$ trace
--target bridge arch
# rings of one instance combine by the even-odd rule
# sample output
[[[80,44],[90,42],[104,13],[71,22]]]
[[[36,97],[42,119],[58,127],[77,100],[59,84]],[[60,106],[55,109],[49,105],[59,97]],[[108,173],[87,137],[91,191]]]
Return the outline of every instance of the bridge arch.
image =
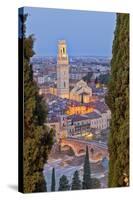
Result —
[[[65,150],[65,148],[67,148],[71,149],[74,153],[76,155],[77,155],[77,151],[76,150],[73,146],[74,145],[68,144],[61,144],[61,150]]]
[[[70,145],[66,144],[61,146],[61,150],[64,151],[70,150],[71,152],[71,154],[72,152],[74,156],[76,154],[75,149]]]
[[[86,150],[86,145],[88,146],[90,159],[95,160],[101,160],[104,158],[102,157],[108,156],[108,151],[106,145],[104,146],[99,145],[98,143],[90,142],[83,140],[84,141],[75,138],[69,139],[71,138],[65,138],[67,139],[63,139],[60,141],[60,145],[62,149],[68,147],[66,148],[71,148],[76,156],[80,156],[85,154]]]
[[[80,149],[78,152],[79,155],[84,154],[85,154],[86,150],[85,152],[85,149]]]

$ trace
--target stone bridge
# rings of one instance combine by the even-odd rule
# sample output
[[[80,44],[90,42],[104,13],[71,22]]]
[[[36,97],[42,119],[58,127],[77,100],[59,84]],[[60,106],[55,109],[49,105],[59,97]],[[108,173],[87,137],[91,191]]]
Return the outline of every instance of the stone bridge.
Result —
[[[108,149],[106,144],[102,143],[100,143],[92,141],[87,141],[74,138],[65,138],[60,140],[60,144],[61,150],[66,150],[70,148],[71,148],[76,156],[86,155],[85,154],[86,150],[86,146],[88,146],[90,159],[94,161],[101,160],[105,157],[108,158]]]

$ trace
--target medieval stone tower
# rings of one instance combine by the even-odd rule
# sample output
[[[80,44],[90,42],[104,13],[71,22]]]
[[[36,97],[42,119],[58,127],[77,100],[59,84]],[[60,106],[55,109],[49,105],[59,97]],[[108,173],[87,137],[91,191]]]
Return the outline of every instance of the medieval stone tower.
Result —
[[[57,65],[57,95],[62,98],[69,98],[69,62],[67,53],[67,49],[65,48],[67,48],[66,41],[64,40],[60,40],[58,43],[58,48]]]

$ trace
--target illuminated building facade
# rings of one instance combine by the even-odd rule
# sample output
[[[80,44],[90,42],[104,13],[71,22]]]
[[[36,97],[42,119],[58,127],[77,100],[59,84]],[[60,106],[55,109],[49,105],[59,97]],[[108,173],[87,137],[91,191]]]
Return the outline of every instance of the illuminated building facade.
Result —
[[[77,106],[69,106],[68,110],[66,112],[67,115],[72,115],[77,114],[75,115],[80,115],[92,112],[94,111],[94,108],[92,107],[81,105]]]
[[[77,82],[73,89],[71,90],[70,95],[70,99],[75,100],[82,103],[90,103],[88,102],[92,101],[93,97],[92,99],[92,89],[88,86],[86,82],[82,80],[78,81],[80,82]]]

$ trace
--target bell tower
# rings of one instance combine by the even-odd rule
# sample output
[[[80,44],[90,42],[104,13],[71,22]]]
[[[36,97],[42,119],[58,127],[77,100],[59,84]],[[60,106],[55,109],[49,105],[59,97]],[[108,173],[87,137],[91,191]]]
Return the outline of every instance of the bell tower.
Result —
[[[62,98],[69,98],[69,62],[67,52],[67,48],[66,41],[64,40],[60,40],[58,43],[58,48],[57,65],[57,95]]]

